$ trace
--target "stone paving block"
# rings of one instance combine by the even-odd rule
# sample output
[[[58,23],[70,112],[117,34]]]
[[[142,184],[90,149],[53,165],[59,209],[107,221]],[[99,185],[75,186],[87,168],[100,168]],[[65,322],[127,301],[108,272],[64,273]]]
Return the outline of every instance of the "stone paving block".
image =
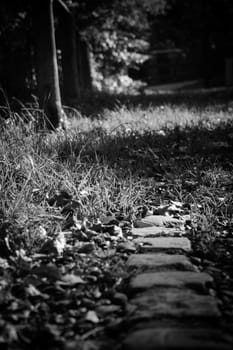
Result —
[[[154,254],[149,253],[145,254],[133,254],[128,258],[127,264],[129,268],[139,268],[158,270],[173,270],[192,271],[196,271],[196,268],[191,262],[185,255],[171,254],[160,253]]]
[[[170,216],[162,215],[149,215],[151,216],[147,216],[144,218],[135,222],[135,227],[141,228],[146,227],[158,226],[173,227],[180,227],[184,225],[184,221],[179,219],[174,218]]]
[[[127,336],[123,342],[122,346],[122,350],[168,350],[172,349],[183,350],[230,350],[231,348],[229,339],[219,330],[207,328],[201,329],[177,328],[156,328],[154,329],[144,329],[132,332]]]
[[[201,295],[189,289],[181,289],[169,288],[167,289],[163,288],[155,291],[147,291],[131,299],[129,307],[130,315],[133,319],[157,319],[162,317],[171,318],[197,318],[203,321],[209,320],[211,321],[220,319],[221,315],[220,311],[218,307],[217,299],[209,295]]]
[[[169,237],[176,236],[182,236],[186,234],[185,231],[178,228],[169,228],[161,226],[162,227],[156,226],[152,226],[154,227],[137,228],[133,228],[132,231],[132,235],[134,236],[145,237],[152,236],[156,237],[163,236],[171,236]]]
[[[142,253],[143,252],[150,251],[159,251],[171,249],[172,250],[176,249],[188,252],[191,251],[191,244],[190,240],[186,237],[157,237],[155,238],[137,238],[133,241],[135,242],[139,244],[140,244]]]
[[[207,274],[202,272],[180,271],[168,271],[164,272],[152,272],[142,273],[131,279],[129,286],[132,291],[137,291],[144,290],[152,288],[160,288],[164,287],[169,288],[169,287],[178,288],[187,288],[194,289],[200,291],[205,291],[207,286],[208,285],[212,284],[213,280],[211,276]]]

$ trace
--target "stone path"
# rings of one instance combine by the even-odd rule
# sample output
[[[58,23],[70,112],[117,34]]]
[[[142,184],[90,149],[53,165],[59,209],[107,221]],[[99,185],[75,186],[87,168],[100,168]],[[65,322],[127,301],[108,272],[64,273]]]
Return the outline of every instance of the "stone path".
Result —
[[[127,308],[127,324],[121,350],[128,350],[195,349],[223,350],[232,348],[232,339],[226,333],[223,325],[217,297],[211,295],[211,288],[214,282],[209,274],[200,272],[192,263],[188,256],[191,251],[191,241],[185,236],[185,232],[176,220],[172,224],[177,224],[175,228],[166,228],[162,217],[154,215],[147,218],[138,223],[138,228],[133,229],[133,241],[139,245],[139,253],[130,255],[127,265],[130,274],[129,287],[129,302]]]

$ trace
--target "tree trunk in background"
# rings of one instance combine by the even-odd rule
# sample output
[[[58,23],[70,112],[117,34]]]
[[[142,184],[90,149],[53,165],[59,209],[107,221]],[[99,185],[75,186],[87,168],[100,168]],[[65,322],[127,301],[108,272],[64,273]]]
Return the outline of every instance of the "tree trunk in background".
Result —
[[[56,50],[54,19],[53,8],[53,0],[33,0],[32,5],[33,3],[33,27],[35,51],[35,61],[37,81],[38,93],[40,107],[44,109],[47,115],[48,121],[47,125],[49,129],[54,129],[58,127],[63,115],[59,82],[58,69]]]
[[[90,55],[89,48],[87,42],[83,39],[77,34],[77,54],[78,66],[78,70],[80,73],[79,75],[81,91],[85,92],[93,90],[92,89],[91,67],[90,65]]]
[[[202,75],[204,79],[204,83],[205,87],[208,87],[210,82],[210,73],[211,75],[210,68],[210,49],[209,45],[210,45],[209,39],[210,41],[209,35],[210,37],[209,29],[210,31],[209,24],[209,16],[208,1],[206,0],[202,0],[201,4],[202,8],[201,7],[202,25]]]
[[[74,13],[67,13],[63,8],[60,17],[61,29],[60,27],[61,33],[62,59],[63,88],[64,97],[68,105],[75,107],[80,99],[79,73],[78,71],[77,56],[76,30],[75,22]]]

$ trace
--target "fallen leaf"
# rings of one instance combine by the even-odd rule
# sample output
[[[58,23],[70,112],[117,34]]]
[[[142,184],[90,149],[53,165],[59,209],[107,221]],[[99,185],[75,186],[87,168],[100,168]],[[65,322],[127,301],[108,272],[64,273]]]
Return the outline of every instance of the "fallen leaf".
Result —
[[[116,225],[107,225],[105,226],[104,227],[104,232],[107,232],[109,235],[119,237],[117,238],[121,238],[123,237],[123,233],[121,227],[120,227]]]
[[[99,323],[99,319],[95,311],[91,310],[89,311],[88,311],[85,317],[85,320],[96,324]]]
[[[95,231],[91,230],[87,228],[85,229],[85,233],[89,239],[96,236],[98,233]]]
[[[170,205],[161,205],[153,209],[153,214],[156,215],[165,215],[167,213],[169,206]]]
[[[54,195],[47,200],[49,205],[51,206],[62,207],[68,203],[72,200],[72,195],[70,195],[66,190],[62,190],[60,191],[56,191]]]
[[[32,270],[32,273],[36,275],[41,277],[45,277],[53,280],[57,280],[61,279],[61,275],[60,271],[56,265],[51,263],[49,264],[42,264],[38,267]]]
[[[9,258],[9,256],[13,254],[13,252],[10,245],[9,241],[9,237],[7,236],[2,239],[0,239],[0,257],[5,258]]]
[[[28,295],[33,297],[38,296],[42,295],[41,294],[39,290],[34,286],[31,284],[29,284],[25,289]]]
[[[80,253],[87,254],[93,252],[95,249],[95,244],[92,242],[84,244],[78,249],[79,254]]]
[[[102,317],[107,315],[108,314],[112,314],[110,313],[116,312],[122,309],[121,308],[119,305],[112,304],[110,305],[101,305],[97,307],[97,311],[100,316]]]
[[[174,204],[170,205],[168,208],[168,212],[173,214],[176,213],[180,213],[184,210],[181,209],[181,207],[177,206]]]
[[[10,266],[9,265],[6,259],[0,257],[0,268],[5,269],[6,269]]]
[[[100,222],[101,220],[102,224],[106,225],[110,225],[109,224],[114,222],[114,223],[116,222],[116,218],[115,215],[108,215],[110,216],[106,215],[108,216],[101,216],[100,218]]]
[[[54,245],[54,240],[50,238],[41,246],[43,247],[41,247],[39,252],[43,254],[57,254],[57,249]]]
[[[2,336],[5,342],[9,344],[18,340],[18,336],[16,327],[12,324],[8,323],[9,324],[4,325],[3,332]]]
[[[62,277],[60,282],[59,280],[59,284],[67,285],[72,286],[79,284],[85,284],[86,282],[80,277],[74,274],[67,274],[63,276]]]
[[[185,204],[179,201],[171,201],[171,203],[177,207],[178,207],[182,208],[184,205]]]
[[[61,255],[63,252],[66,246],[66,241],[65,236],[63,232],[61,232],[55,237],[57,238],[49,238],[42,246],[40,250],[40,253],[47,254],[52,254]]]
[[[36,232],[36,236],[38,236],[38,238],[42,239],[42,240],[46,238],[47,238],[47,233],[45,229],[41,224],[37,229]]]
[[[82,221],[77,219],[77,217],[76,213],[73,213],[72,218],[72,227],[73,225],[75,229],[80,230],[82,229]]]
[[[61,255],[63,252],[66,246],[66,240],[65,236],[63,232],[60,232],[57,236],[54,241],[54,247],[56,250],[58,255]]]

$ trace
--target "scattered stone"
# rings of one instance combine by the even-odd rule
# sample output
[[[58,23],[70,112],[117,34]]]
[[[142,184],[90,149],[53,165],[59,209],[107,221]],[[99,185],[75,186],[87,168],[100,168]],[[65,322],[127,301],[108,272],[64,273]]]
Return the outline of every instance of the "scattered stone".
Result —
[[[150,350],[168,350],[172,349],[193,350],[230,350],[231,348],[228,337],[226,336],[219,330],[207,328],[201,329],[179,328],[157,328],[153,329],[144,329],[133,332],[129,334],[123,342],[122,350],[139,350],[143,349]]]
[[[159,270],[163,269],[166,270],[174,270],[193,271],[197,270],[195,268],[190,261],[185,255],[171,254],[165,254],[161,253],[155,254],[151,254],[147,253],[149,254],[134,254],[130,256],[127,262],[128,267],[131,268],[143,268]]]
[[[133,313],[133,319],[137,318],[149,319],[165,317],[170,318],[195,318],[199,318],[203,321],[215,319],[219,319],[221,315],[217,302],[217,299],[209,295],[201,295],[189,289],[181,289],[171,288],[167,289],[163,288],[155,291],[147,291],[133,298],[130,303],[130,308],[132,311],[131,305],[135,305],[135,309]]]
[[[166,287],[181,288],[187,287],[196,290],[205,291],[208,284],[212,284],[213,280],[211,276],[205,273],[198,272],[182,271],[169,271],[165,272],[151,272],[139,274],[130,281],[130,289],[133,291],[138,291],[147,289],[155,287],[156,288]]]
[[[183,231],[179,229],[173,228],[162,227],[152,226],[154,227],[135,228],[132,229],[132,235],[135,236],[143,237],[154,236],[154,237],[161,236],[181,236],[185,234],[185,231]]]
[[[118,244],[117,247],[117,251],[132,253],[134,253],[136,250],[135,244],[132,242],[122,242]]]
[[[177,219],[170,216],[162,215],[149,215],[142,219],[135,222],[135,224],[134,224],[136,228],[140,228],[156,226],[175,227],[180,227],[184,225],[184,221],[182,220]]]
[[[134,240],[136,243],[140,244],[142,253],[143,252],[152,251],[160,251],[164,250],[173,249],[181,250],[187,252],[191,251],[191,243],[189,239],[185,237],[158,237],[156,238],[138,238]]]

